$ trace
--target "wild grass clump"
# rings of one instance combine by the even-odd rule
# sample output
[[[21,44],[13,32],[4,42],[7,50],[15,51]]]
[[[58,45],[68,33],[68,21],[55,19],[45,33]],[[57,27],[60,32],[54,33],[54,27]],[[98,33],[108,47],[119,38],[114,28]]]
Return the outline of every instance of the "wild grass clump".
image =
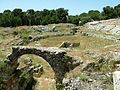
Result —
[[[84,73],[80,73],[79,78],[80,76],[80,80],[84,81],[88,81],[89,77],[89,76]]]

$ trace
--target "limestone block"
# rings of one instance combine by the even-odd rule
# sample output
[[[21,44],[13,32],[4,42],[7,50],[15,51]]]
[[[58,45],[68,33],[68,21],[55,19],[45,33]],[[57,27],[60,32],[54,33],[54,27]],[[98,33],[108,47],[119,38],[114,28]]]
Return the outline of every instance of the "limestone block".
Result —
[[[116,71],[114,72],[113,73],[113,80],[114,86],[114,90],[120,90],[120,71]]]

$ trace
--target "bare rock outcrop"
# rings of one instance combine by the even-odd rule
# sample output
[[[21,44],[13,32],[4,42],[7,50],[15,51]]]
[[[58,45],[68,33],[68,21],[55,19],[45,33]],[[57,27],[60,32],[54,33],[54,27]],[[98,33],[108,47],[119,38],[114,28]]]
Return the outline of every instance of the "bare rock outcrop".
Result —
[[[114,21],[110,19],[111,20],[107,20],[97,21],[87,23],[86,26],[90,29],[92,29],[104,31],[111,33],[111,34],[120,35],[120,25],[115,24],[106,24],[107,22],[111,23],[110,22],[112,23]]]

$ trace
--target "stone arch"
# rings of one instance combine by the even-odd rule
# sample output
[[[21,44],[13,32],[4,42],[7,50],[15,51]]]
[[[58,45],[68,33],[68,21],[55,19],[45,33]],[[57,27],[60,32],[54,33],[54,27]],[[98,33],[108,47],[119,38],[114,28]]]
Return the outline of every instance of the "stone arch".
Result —
[[[56,83],[57,85],[62,84],[62,81],[64,77],[65,73],[72,69],[78,65],[79,65],[79,62],[76,63],[76,59],[73,58],[69,56],[66,56],[66,52],[65,51],[60,49],[56,47],[51,47],[47,48],[43,47],[38,47],[22,46],[16,46],[12,47],[12,52],[11,54],[7,56],[7,60],[5,61],[9,67],[12,67],[12,69],[10,69],[10,74],[14,73],[12,72],[15,71],[18,66],[18,65],[17,61],[20,56],[27,54],[34,54],[41,57],[48,62],[55,73],[55,77]]]

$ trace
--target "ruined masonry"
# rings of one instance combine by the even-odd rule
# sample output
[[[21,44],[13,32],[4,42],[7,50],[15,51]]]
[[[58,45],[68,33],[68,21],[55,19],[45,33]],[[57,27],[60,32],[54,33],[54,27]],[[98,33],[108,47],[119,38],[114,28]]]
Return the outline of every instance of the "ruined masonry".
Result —
[[[9,70],[9,74],[7,75],[8,77],[12,75],[16,71],[19,64],[18,63],[18,58],[23,55],[26,54],[34,54],[41,57],[50,64],[51,67],[55,73],[55,77],[54,75],[56,81],[56,85],[58,85],[58,86],[62,84],[62,81],[66,72],[68,72],[73,69],[80,64],[80,60],[78,58],[74,58],[69,56],[67,56],[65,51],[60,49],[56,47],[51,47],[47,48],[43,47],[39,47],[23,46],[13,46],[12,49],[12,53],[9,55],[7,57],[6,61],[5,61],[7,69]],[[18,90],[17,88],[16,90]]]

